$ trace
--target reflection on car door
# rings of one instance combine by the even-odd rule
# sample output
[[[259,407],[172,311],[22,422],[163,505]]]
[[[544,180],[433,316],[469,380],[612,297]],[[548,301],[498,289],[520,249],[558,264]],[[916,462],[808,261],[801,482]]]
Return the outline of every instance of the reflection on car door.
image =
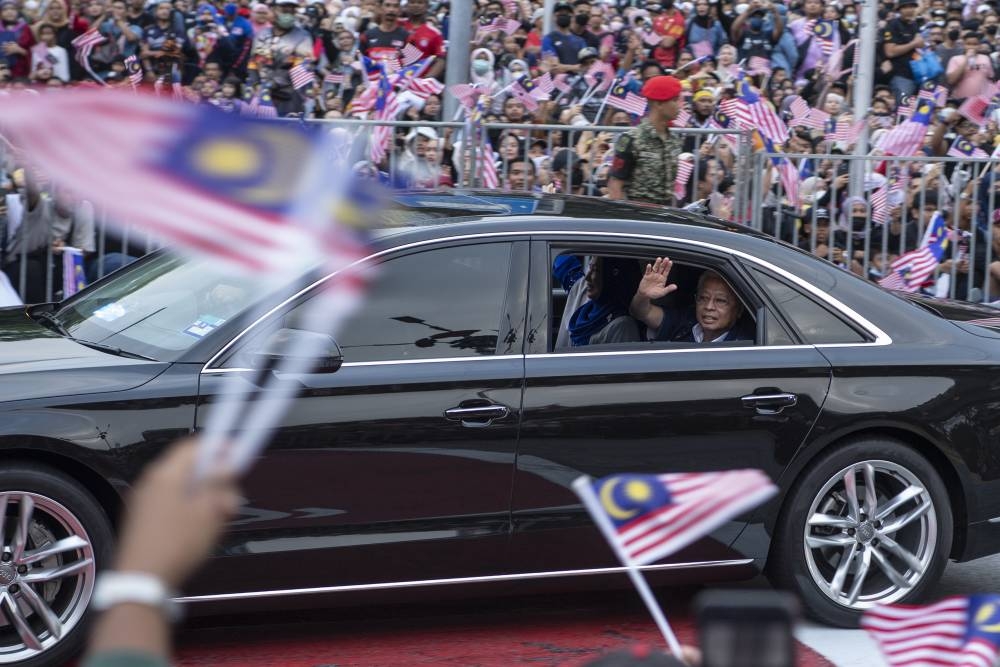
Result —
[[[232,589],[250,573],[268,572],[258,585],[263,589],[330,586],[494,574],[502,570],[509,536],[509,502],[523,381],[522,341],[526,311],[527,242],[505,241],[413,250],[382,262],[365,303],[336,336],[344,355],[344,366],[332,374],[310,374],[292,378],[305,388],[244,485],[249,504],[233,524],[225,542],[226,554],[251,557],[219,559],[200,581],[202,592]],[[218,394],[224,373],[204,373],[202,381],[202,403]],[[296,305],[277,326],[296,327],[302,307]]]
[[[536,553],[546,553],[545,570],[580,569],[618,564],[569,487],[573,479],[582,473],[596,477],[621,472],[662,472],[705,471],[749,467],[763,469],[776,479],[815,422],[829,386],[830,368],[824,357],[809,345],[724,347],[718,346],[656,347],[642,342],[625,351],[546,353],[548,343],[540,335],[530,345],[526,359],[526,384],[512,507],[514,526],[513,551],[517,568],[538,569]],[[533,242],[531,303],[528,328],[546,332],[549,249],[546,243]],[[663,562],[686,562],[735,558],[727,547],[746,525],[742,520],[733,522]],[[794,405],[776,406],[754,395],[794,395]],[[673,255],[667,248],[637,251],[638,256]]]

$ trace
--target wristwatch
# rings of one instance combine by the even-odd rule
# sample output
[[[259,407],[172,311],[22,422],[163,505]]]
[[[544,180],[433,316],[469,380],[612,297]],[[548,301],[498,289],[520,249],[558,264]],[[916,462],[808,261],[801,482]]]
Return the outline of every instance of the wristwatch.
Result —
[[[147,573],[105,571],[99,575],[91,601],[91,607],[98,612],[102,612],[120,604],[139,604],[155,608],[161,611],[170,622],[178,621],[182,615],[180,605],[173,599],[174,595],[160,579]]]

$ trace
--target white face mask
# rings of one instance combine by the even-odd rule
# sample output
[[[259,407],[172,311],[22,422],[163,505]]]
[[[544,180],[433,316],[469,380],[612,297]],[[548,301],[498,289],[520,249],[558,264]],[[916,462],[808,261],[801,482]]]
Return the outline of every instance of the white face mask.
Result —
[[[617,32],[623,29],[624,25],[622,22],[614,21],[610,23],[610,31]]]

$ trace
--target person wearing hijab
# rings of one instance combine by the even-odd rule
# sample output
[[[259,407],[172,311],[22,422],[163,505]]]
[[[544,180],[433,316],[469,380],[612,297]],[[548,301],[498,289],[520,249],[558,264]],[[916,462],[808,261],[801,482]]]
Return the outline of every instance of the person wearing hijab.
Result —
[[[610,343],[637,342],[641,340],[638,323],[629,314],[629,306],[641,276],[638,262],[634,259],[603,257],[593,258],[586,273],[579,257],[572,255],[561,255],[553,262],[553,273],[568,295],[581,279],[585,281],[586,301],[572,312],[567,325],[571,347]]]

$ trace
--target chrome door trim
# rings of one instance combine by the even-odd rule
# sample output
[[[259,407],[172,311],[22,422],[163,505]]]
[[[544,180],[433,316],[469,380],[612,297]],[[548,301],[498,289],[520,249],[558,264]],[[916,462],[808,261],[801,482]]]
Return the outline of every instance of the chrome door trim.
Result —
[[[480,576],[349,585],[308,588],[274,590],[178,597],[175,601],[182,603],[218,602],[277,597],[409,588],[445,585],[485,583],[542,579],[575,576],[584,576],[626,573],[627,567],[606,567],[577,570],[566,570]],[[755,560],[745,559],[713,561],[701,561],[640,566],[641,571],[650,572],[750,565]]]
[[[995,517],[988,520],[988,523],[999,524],[1000,524],[1000,516],[996,517]]]
[[[708,242],[651,234],[580,231],[523,230],[507,232],[487,232],[476,234],[467,234],[431,239],[405,244],[377,252],[353,262],[342,270],[368,262],[388,254],[415,248],[459,241],[494,238],[499,240],[509,237],[537,236],[558,237],[562,236],[631,239],[654,242],[671,242],[704,248],[741,258],[771,271],[790,281],[851,320],[876,339],[871,343],[820,344],[813,346],[794,346],[827,348],[889,345],[892,341],[890,336],[860,314],[823,291],[784,269],[747,253]],[[244,329],[213,355],[203,367],[202,372],[221,370],[212,368],[213,363],[256,326],[295,299],[337,275],[339,270],[317,280],[275,306]],[[402,363],[401,362],[354,362],[359,363]],[[745,348],[718,348],[732,350]],[[438,361],[437,359],[430,359],[423,362]],[[656,352],[652,350],[643,353]]]

